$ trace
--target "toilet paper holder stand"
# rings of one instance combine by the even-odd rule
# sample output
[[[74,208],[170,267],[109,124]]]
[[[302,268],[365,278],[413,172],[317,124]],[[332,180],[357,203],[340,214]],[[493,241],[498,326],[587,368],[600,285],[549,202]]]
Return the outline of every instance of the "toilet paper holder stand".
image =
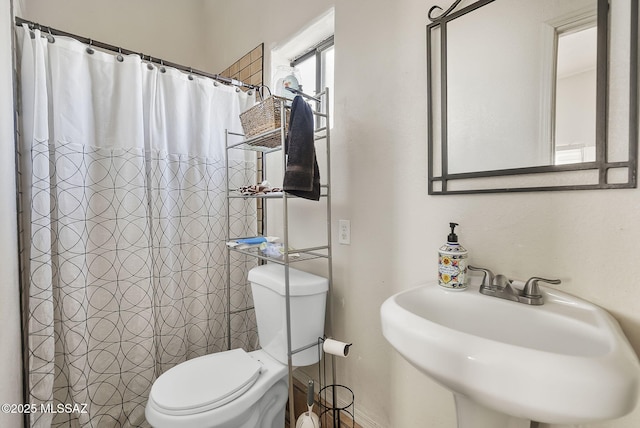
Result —
[[[347,357],[352,343],[348,343],[325,337],[319,337],[317,345],[320,363],[318,363],[318,381],[319,379],[318,406],[321,409],[320,418],[321,423],[325,426],[331,426],[335,428],[348,427],[355,428],[355,396],[352,390],[347,386],[336,383],[336,356],[343,357]],[[327,355],[331,356],[331,360],[332,384],[327,384]],[[333,424],[327,424],[325,420],[331,418]],[[326,358],[321,358],[323,353]],[[331,397],[330,402],[327,397]]]

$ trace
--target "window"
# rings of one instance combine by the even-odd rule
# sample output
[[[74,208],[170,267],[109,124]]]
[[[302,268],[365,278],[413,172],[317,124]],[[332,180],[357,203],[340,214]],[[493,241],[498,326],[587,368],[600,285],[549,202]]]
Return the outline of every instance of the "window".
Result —
[[[304,54],[292,60],[290,64],[291,67],[296,67],[300,72],[302,80],[303,90],[311,93],[315,92],[319,92],[326,87],[332,87],[333,83],[334,43],[334,38],[331,36],[314,47]]]
[[[334,84],[334,38],[332,36],[318,44],[310,50],[294,59],[290,62],[290,66],[297,68],[300,74],[302,90],[307,93],[311,94],[320,92],[328,87],[331,91],[332,96]],[[333,126],[333,104],[332,99],[329,107],[331,122],[331,126]]]

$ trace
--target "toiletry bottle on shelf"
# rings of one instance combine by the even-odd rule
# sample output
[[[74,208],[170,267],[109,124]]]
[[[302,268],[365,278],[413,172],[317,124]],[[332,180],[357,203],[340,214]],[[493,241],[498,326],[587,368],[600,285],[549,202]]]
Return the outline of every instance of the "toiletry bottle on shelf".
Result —
[[[458,238],[454,231],[455,227],[459,224],[450,222],[451,233],[447,236],[447,243],[439,248],[438,275],[439,285],[450,290],[465,290],[467,287],[467,258],[468,254],[467,250],[458,243]]]

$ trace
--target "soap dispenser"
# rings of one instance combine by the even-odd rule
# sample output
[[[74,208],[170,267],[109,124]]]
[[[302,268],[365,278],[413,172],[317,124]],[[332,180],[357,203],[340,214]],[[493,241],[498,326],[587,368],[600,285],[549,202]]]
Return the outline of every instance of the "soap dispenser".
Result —
[[[451,232],[447,238],[447,242],[439,249],[438,276],[439,285],[450,290],[465,290],[467,287],[467,260],[468,252],[458,241],[458,237],[455,233],[455,228],[459,224],[451,222],[450,224]]]

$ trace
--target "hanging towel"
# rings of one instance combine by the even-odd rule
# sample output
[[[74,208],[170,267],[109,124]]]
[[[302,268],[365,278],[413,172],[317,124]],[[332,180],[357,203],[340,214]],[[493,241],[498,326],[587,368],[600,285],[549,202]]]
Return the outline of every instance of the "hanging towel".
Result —
[[[290,116],[289,129],[285,142],[285,149],[288,156],[283,183],[283,189],[293,195],[312,200],[320,200],[320,175],[316,157],[314,141],[314,120],[311,108],[299,94],[293,99]]]

